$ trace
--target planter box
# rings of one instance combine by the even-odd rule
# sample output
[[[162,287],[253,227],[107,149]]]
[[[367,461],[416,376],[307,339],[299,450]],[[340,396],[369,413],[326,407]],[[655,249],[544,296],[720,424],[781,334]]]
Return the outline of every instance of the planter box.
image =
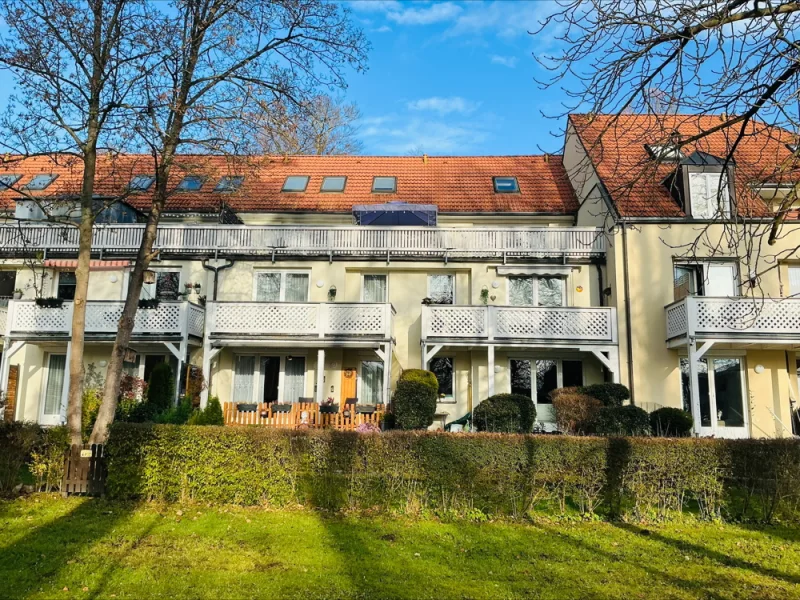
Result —
[[[376,412],[376,406],[372,405],[356,405],[355,410],[357,414],[372,414]]]
[[[247,403],[241,403],[237,405],[237,412],[256,412],[257,408],[257,404]]]
[[[276,403],[271,406],[273,413],[287,413],[291,412],[292,408],[292,404],[278,404]]]
[[[339,412],[339,404],[333,404],[331,405],[324,405],[320,406],[320,414],[334,414]]]

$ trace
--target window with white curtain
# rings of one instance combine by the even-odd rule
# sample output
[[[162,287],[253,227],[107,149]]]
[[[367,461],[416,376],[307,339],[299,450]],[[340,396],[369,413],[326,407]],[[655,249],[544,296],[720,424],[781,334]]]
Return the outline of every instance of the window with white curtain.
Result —
[[[383,303],[387,302],[387,275],[383,274],[363,274],[363,288],[362,299],[364,302],[377,303]]]
[[[565,278],[556,276],[516,276],[508,278],[508,297],[509,305],[520,306],[526,305],[539,306],[565,306]]]
[[[47,378],[47,382],[45,390],[44,409],[44,415],[51,416],[60,415],[61,409],[61,404],[65,379],[66,361],[66,355],[60,354],[51,354],[49,358]]]
[[[287,356],[285,359],[283,402],[290,403],[295,403],[299,401],[299,398],[305,396],[305,357],[299,356]]]
[[[361,366],[361,387],[359,401],[360,404],[373,405],[383,403],[383,380],[384,366],[382,361],[362,361]]]
[[[455,277],[451,274],[432,274],[428,276],[428,296],[434,304],[455,304]]]
[[[724,173],[713,173],[701,172],[689,174],[689,185],[691,208],[691,216],[700,219],[712,219],[719,216],[727,217],[730,213],[730,202],[727,177]]]
[[[310,275],[305,273],[269,271],[267,272],[256,272],[255,277],[255,300],[261,302],[304,302],[308,301]]]
[[[788,268],[789,282],[789,292],[792,297],[800,297],[800,266],[791,266]]]
[[[255,374],[255,365],[256,361],[255,356],[237,356],[235,364],[233,399],[234,403],[253,403]]]

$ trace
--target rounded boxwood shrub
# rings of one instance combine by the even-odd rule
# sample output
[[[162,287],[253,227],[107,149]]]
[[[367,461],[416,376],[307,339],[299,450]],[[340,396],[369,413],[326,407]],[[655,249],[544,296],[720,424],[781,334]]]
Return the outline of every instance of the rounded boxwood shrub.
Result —
[[[626,386],[616,383],[601,383],[587,386],[580,388],[581,392],[599,400],[605,407],[621,407],[626,400],[630,399],[630,392]]]
[[[536,417],[536,410],[531,398],[527,396],[518,394],[496,394],[477,405],[473,411],[473,423],[479,431],[506,433],[531,433]]]
[[[433,372],[421,369],[408,369],[403,370],[399,378],[400,381],[416,381],[429,386],[438,396],[438,391],[439,385],[435,375]]]
[[[632,405],[625,406],[607,406],[600,409],[595,418],[594,429],[597,434],[611,436],[650,436],[650,421],[649,414],[640,407]]]
[[[688,412],[678,408],[668,407],[664,407],[650,413],[651,435],[663,437],[686,437],[691,434],[693,427],[693,420],[692,415]]]
[[[405,378],[401,376],[397,383],[395,391],[392,397],[392,409],[395,427],[404,430],[425,429],[433,423],[437,402],[438,382],[435,387],[430,386],[430,381],[423,383],[422,379],[415,376]]]

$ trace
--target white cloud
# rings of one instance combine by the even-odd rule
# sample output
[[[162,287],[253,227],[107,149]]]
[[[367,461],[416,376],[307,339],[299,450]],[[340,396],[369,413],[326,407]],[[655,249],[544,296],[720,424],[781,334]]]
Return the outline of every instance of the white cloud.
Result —
[[[475,103],[458,96],[452,97],[432,97],[412,101],[407,104],[408,109],[414,111],[427,111],[436,112],[442,115],[452,113],[469,114],[475,111],[481,104]]]
[[[433,154],[463,154],[488,139],[486,131],[474,123],[450,123],[420,118],[402,119],[394,115],[390,117],[380,117],[381,126],[372,125],[361,129],[361,135],[369,151],[384,154],[406,154],[420,150]]]
[[[456,17],[461,14],[463,9],[458,5],[451,2],[445,2],[430,5],[424,8],[414,8],[404,7],[401,9],[390,9],[387,15],[387,18],[399,24],[408,25],[425,25],[452,20]]]
[[[497,55],[493,55],[490,57],[493,64],[499,64],[511,68],[515,68],[518,61],[518,57],[509,56],[509,57]]]
[[[558,8],[553,2],[514,2],[496,1],[491,3],[483,2],[467,3],[467,10],[456,18],[454,23],[445,34],[449,36],[454,36],[485,33],[490,32],[505,37],[511,38],[523,35],[538,29],[542,20]]]
[[[392,30],[389,26],[385,25],[382,26],[374,29],[371,31],[378,33],[384,33],[392,31]]]
[[[365,12],[382,12],[403,10],[403,5],[398,0],[356,0],[348,2],[348,6],[356,11]]]

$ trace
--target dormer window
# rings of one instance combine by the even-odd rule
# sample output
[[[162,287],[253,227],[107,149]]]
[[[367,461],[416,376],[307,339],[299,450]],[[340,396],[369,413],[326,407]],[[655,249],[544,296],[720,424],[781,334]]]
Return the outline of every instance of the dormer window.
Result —
[[[645,148],[652,158],[661,162],[677,162],[683,159],[684,155],[678,146],[674,144],[645,144]]]
[[[689,177],[690,209],[692,218],[701,219],[712,219],[720,217],[728,217],[730,213],[730,199],[727,174],[719,172],[690,172]]]

